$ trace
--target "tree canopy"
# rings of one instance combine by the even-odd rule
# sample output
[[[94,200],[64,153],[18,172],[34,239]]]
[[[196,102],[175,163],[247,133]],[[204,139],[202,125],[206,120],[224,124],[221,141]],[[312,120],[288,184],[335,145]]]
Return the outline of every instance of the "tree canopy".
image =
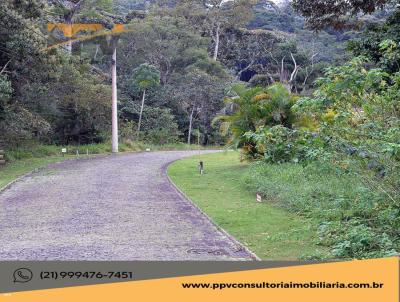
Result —
[[[143,91],[155,86],[159,85],[160,81],[160,73],[155,66],[153,66],[145,63],[143,64],[142,64],[133,71],[133,82],[137,85],[139,89]]]
[[[353,0],[340,0],[336,1],[314,0],[293,0],[293,7],[298,11],[306,18],[309,25],[315,29],[321,29],[327,26],[332,26],[338,28],[343,27],[349,20],[349,18],[353,17],[360,13],[365,14],[370,14],[376,11],[376,10],[384,8],[388,4],[399,2],[398,0],[367,0],[363,1]]]

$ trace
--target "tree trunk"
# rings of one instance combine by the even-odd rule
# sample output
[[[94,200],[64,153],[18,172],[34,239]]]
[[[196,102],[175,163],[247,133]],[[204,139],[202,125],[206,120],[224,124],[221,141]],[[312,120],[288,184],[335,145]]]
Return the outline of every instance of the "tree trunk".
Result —
[[[68,31],[69,31],[67,35],[68,35],[68,39],[69,39],[65,47],[65,48],[69,54],[72,54],[72,39],[71,41],[72,37],[72,20],[67,20],[67,22],[65,23],[67,23],[69,27]]]
[[[189,124],[188,141],[188,145],[192,144],[191,143],[192,128],[193,126],[193,118],[195,109],[193,106],[193,108],[190,115],[189,120]]]
[[[219,52],[220,40],[220,34],[221,24],[219,23],[218,22],[215,34],[215,39],[214,37],[215,45],[213,58],[216,62],[217,61]]]
[[[96,45],[96,49],[93,59],[94,62],[97,58],[97,57],[99,50],[100,46],[98,45]]]
[[[244,68],[239,71],[236,77],[236,80],[239,81],[241,80],[241,77],[243,73],[247,71],[254,65],[255,61],[254,60],[250,60],[252,61]]]
[[[144,90],[143,93],[142,101],[141,106],[140,112],[138,125],[137,136],[139,138],[140,131],[141,129],[142,117],[144,109],[145,100],[146,94],[146,90]]]
[[[112,73],[111,71],[112,77],[112,152],[114,153],[118,153],[119,149],[118,144],[118,116],[117,95],[117,61],[116,63],[117,57],[117,39],[113,44],[112,66]]]

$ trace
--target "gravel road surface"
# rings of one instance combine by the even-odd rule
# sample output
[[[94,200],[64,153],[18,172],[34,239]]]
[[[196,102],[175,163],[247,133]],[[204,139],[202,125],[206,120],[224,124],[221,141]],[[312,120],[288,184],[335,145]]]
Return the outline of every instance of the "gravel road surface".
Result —
[[[50,165],[46,168],[22,179],[0,194],[0,260],[252,260],[251,256],[238,242],[219,230],[189,201],[184,198],[170,183],[166,175],[166,168],[168,164],[178,159],[197,154],[191,151],[174,151],[125,154],[88,159],[72,160]]]

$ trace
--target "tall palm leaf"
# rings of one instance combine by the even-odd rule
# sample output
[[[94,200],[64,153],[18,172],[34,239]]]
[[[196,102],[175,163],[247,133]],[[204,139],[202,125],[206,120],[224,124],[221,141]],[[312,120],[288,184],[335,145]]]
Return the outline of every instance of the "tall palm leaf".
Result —
[[[255,152],[255,143],[250,140],[245,134],[251,132],[256,132],[260,127],[282,125],[291,129],[294,118],[291,108],[296,101],[296,97],[288,92],[286,88],[281,84],[275,84],[265,89],[260,87],[248,88],[242,84],[238,84],[233,86],[230,92],[232,96],[225,99],[226,106],[224,115],[219,116],[214,119],[213,124],[220,122],[220,130],[222,135],[228,137],[228,143],[237,147],[244,148],[246,153],[250,153]]]

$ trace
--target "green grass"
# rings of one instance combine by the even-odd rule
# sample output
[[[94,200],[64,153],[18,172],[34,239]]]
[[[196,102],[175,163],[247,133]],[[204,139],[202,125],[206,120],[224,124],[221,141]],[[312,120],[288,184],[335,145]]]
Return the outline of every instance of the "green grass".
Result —
[[[311,218],[318,224],[318,244],[325,247],[325,252],[315,253],[308,255],[309,259],[365,259],[398,255],[400,250],[398,208],[386,194],[372,184],[365,182],[365,175],[360,174],[357,168],[344,169],[328,161],[316,161],[304,166],[295,163],[275,164],[270,164],[260,161],[252,164],[244,177],[245,184],[250,191],[262,193],[267,199],[274,200],[280,207],[298,215]]]
[[[206,173],[202,176],[198,173],[197,168],[199,157],[190,158],[179,161],[170,166],[168,172],[173,182],[207,214],[220,226],[227,231],[241,242],[246,245],[261,258],[267,260],[295,260],[309,254],[314,254],[321,247],[315,246],[316,226],[312,221],[288,212],[269,201],[261,204],[256,202],[256,197],[245,185],[242,179],[249,169],[249,165],[245,163],[240,163],[238,152],[225,152],[217,154],[206,155],[201,157],[205,164]]]
[[[8,149],[6,151],[6,161],[11,162],[18,160],[34,158],[41,158],[51,156],[61,156],[61,148],[67,148],[67,155],[76,155],[77,151],[81,154],[102,154],[111,153],[111,144],[103,143],[105,144],[94,144],[75,146],[37,145],[28,145],[16,148]],[[119,144],[119,152],[129,152],[142,151],[148,149],[153,151],[166,150],[187,150],[197,148],[196,146],[191,146],[181,143],[162,145],[157,145],[147,144],[140,142],[124,141]]]
[[[6,165],[5,167],[0,169],[0,189],[12,181],[25,174],[29,172],[47,165],[51,163],[57,162],[62,160],[66,158],[58,156],[51,156],[53,157],[38,158],[34,158],[15,161],[11,163]]]
[[[245,175],[244,180],[248,188],[252,191],[260,192],[269,199],[275,199],[279,204],[292,212],[324,221],[327,221],[352,214],[351,211],[356,210],[351,205],[352,201],[356,201],[361,182],[349,174],[341,173],[334,168],[331,164],[319,162],[313,163],[305,167],[299,164],[289,163],[278,165],[269,164],[261,162],[258,162],[251,165],[249,172]]]

